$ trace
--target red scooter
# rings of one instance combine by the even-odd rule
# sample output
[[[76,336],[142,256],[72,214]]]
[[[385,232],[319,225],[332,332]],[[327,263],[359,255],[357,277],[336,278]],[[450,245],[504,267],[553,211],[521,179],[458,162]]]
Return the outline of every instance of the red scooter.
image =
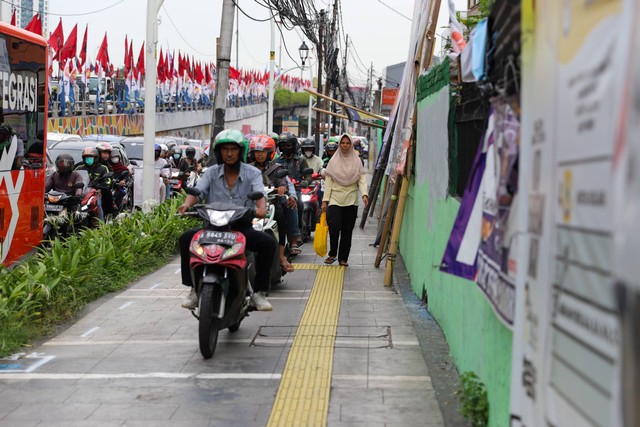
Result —
[[[194,212],[187,212],[186,215],[197,216],[203,220],[203,229],[198,231],[192,239],[190,246],[190,264],[192,280],[199,299],[198,307],[191,312],[199,321],[199,344],[201,353],[204,358],[211,358],[216,350],[219,330],[228,328],[231,333],[238,330],[242,321],[253,308],[249,303],[247,291],[250,286],[250,279],[255,273],[250,271],[253,267],[253,254],[246,253],[246,238],[242,233],[233,230],[235,224],[251,222],[255,215],[255,209],[236,206],[218,202],[207,204],[201,204],[193,206]],[[198,197],[201,191],[193,187],[185,187],[185,193]],[[258,200],[265,196],[260,192],[253,192],[247,197],[251,200]]]
[[[303,203],[303,226],[305,229],[302,234],[305,236],[305,240],[311,237],[311,233],[315,231],[315,227],[318,220],[319,219],[320,209],[319,191],[321,186],[322,175],[318,173],[313,173],[313,169],[306,169],[304,175],[305,179],[300,182],[301,200]]]
[[[90,181],[83,196],[80,206],[79,211],[85,219],[88,226],[97,227],[100,221],[98,202],[102,199],[101,191],[111,191],[111,186],[106,184],[112,177],[114,173],[108,173],[98,179]]]

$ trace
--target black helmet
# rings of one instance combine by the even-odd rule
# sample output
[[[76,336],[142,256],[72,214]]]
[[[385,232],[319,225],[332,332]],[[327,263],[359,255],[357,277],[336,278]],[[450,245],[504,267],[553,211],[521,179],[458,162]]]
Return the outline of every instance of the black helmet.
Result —
[[[278,147],[283,155],[290,155],[296,153],[298,145],[298,139],[293,133],[289,132],[283,132],[279,137],[278,143]]]
[[[173,146],[170,151],[170,155],[175,159],[180,159],[182,156],[182,150],[179,146],[175,145],[177,146]]]
[[[315,150],[316,149],[315,140],[312,138],[305,138],[301,144],[301,149],[311,149]]]
[[[98,152],[97,148],[87,147],[83,149],[82,154],[82,158],[84,159],[87,157],[93,157],[97,159],[99,155]]]
[[[7,123],[3,123],[1,124],[0,125],[0,136],[4,136],[8,137],[12,135],[13,133],[12,127]]]
[[[185,151],[185,153],[186,157],[192,159],[195,157],[196,151],[194,147],[187,147]]]
[[[330,151],[337,151],[338,147],[338,144],[335,142],[331,141],[326,144],[324,148],[325,152]]]
[[[59,173],[69,173],[73,170],[74,162],[73,157],[68,154],[61,154],[57,156],[55,163],[56,168]]]

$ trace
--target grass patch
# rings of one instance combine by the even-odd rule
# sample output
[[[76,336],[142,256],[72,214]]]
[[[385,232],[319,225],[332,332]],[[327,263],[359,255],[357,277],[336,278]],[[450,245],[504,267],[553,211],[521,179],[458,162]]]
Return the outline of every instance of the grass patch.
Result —
[[[178,251],[178,239],[184,230],[196,225],[195,221],[173,215],[183,198],[175,198],[157,207],[151,214],[136,212],[117,223],[103,225],[99,228],[85,230],[64,240],[55,240],[12,270],[0,267],[0,357],[16,351],[33,339],[49,334],[62,323],[74,318],[85,305],[108,293],[122,289],[134,280],[164,265]]]

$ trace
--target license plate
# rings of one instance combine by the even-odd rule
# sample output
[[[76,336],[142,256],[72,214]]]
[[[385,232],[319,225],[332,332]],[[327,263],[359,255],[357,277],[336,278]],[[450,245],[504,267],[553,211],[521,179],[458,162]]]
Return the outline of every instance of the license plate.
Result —
[[[64,208],[64,206],[60,205],[47,204],[46,206],[45,204],[45,211],[52,212],[59,212],[63,210]]]
[[[212,231],[206,231],[199,237],[199,244],[203,245],[210,244],[218,244],[227,246],[231,246],[236,243],[236,234],[232,232]]]

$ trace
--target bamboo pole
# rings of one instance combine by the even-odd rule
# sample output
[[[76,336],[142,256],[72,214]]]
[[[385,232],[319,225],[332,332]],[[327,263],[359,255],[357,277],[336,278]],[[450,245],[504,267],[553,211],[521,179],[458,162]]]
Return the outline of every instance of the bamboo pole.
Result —
[[[410,182],[410,172],[413,159],[415,140],[415,134],[417,115],[417,105],[412,118],[412,133],[408,149],[406,165],[406,170],[403,176],[401,188],[396,210],[390,244],[386,262],[386,268],[384,280],[384,286],[391,286],[392,282],[393,274],[402,224]],[[416,75],[419,75],[418,71],[422,65],[425,70],[431,64],[433,56],[433,51],[435,44],[435,32],[437,25],[437,19],[440,8],[441,0],[433,0],[430,9],[429,16],[430,21],[420,47],[419,52],[420,56],[415,58]]]
[[[337,113],[327,110],[315,107],[312,107],[312,110],[320,113],[329,115],[344,119],[348,119],[348,116],[341,114]]]
[[[370,112],[360,109],[352,105],[345,103],[323,94],[317,92],[311,89],[305,88],[304,90],[313,95],[321,97],[328,100],[328,101],[333,102],[338,105],[348,108],[367,115],[373,118],[387,122],[389,121],[389,118]]]
[[[401,190],[401,186],[404,180],[400,180],[400,176],[397,176],[394,186],[392,195],[380,240],[376,257],[374,263],[374,268],[379,268],[382,258],[387,246],[387,241],[389,237],[389,229],[390,231],[394,215],[392,214],[395,208],[398,198],[398,196]]]
[[[397,208],[395,215],[388,254],[387,255],[385,276],[384,277],[384,286],[389,287],[392,283],[393,272],[398,246],[400,233],[402,225],[402,221],[406,204],[406,200],[409,188],[409,180],[406,176],[402,176],[402,181]],[[392,215],[389,213],[387,218]]]
[[[380,223],[382,219],[384,207],[384,204],[388,195],[388,192],[390,188],[389,181],[391,180],[387,179],[384,184],[384,188],[382,192],[383,197],[382,198],[381,208],[378,213],[378,227],[380,227]],[[373,216],[374,211],[373,208],[370,212],[369,217]]]

